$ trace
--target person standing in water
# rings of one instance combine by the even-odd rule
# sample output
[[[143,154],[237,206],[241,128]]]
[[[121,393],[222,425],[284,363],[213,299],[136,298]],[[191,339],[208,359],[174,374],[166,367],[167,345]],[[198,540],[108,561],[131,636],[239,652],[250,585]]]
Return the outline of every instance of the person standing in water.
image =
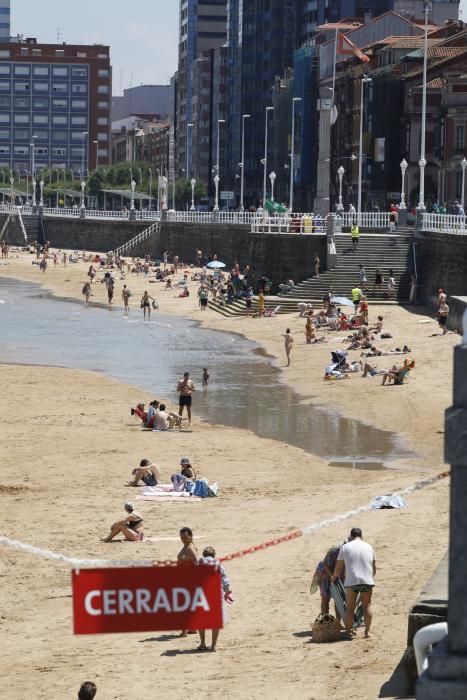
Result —
[[[290,357],[292,346],[294,341],[291,335],[290,328],[287,328],[285,333],[283,337],[284,337],[284,343],[285,351],[287,359],[287,366],[290,366]]]
[[[123,287],[122,292],[122,298],[124,305],[124,309],[126,313],[129,312],[129,305],[130,291],[125,284]]]
[[[153,297],[149,295],[147,290],[145,290],[143,295],[141,299],[140,305],[143,310],[144,315],[144,319],[146,319],[146,312],[148,315],[148,319],[150,319],[151,313],[151,305],[150,300],[154,301]]]
[[[183,412],[183,408],[186,407],[187,409],[188,420],[190,424],[191,421],[192,392],[196,390],[193,381],[188,377],[190,376],[188,372],[184,372],[183,379],[178,382],[177,387],[177,391],[179,394],[179,415],[182,419]]]
[[[208,372],[207,368],[203,368],[202,386],[208,386],[209,376],[210,376]]]

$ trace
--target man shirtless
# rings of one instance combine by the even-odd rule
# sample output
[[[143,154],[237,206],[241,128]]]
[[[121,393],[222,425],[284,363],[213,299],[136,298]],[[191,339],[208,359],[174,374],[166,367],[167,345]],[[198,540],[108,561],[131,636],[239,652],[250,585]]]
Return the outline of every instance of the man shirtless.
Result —
[[[189,424],[191,423],[192,392],[196,390],[193,382],[189,378],[189,373],[185,372],[182,380],[179,381],[177,387],[177,391],[179,394],[179,415],[182,419],[183,409],[186,405]]]

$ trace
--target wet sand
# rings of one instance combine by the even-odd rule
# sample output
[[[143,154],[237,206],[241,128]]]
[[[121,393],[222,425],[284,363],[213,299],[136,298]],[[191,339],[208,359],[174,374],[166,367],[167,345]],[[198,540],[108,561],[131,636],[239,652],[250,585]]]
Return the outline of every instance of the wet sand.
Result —
[[[213,426],[195,420],[192,434],[156,435],[144,432],[129,418],[128,407],[141,398],[138,390],[92,373],[41,367],[0,366],[1,406],[4,427],[0,455],[0,497],[4,513],[4,535],[74,556],[174,558],[178,549],[177,541],[105,545],[98,541],[136,490],[123,487],[131,466],[144,456],[157,461],[168,478],[182,455],[189,454],[204,476],[220,482],[221,496],[195,504],[141,504],[149,535],[175,538],[181,525],[190,525],[200,537],[199,547],[212,543],[222,555],[368,502],[373,496],[402,488],[422,476],[442,469],[443,410],[450,402],[451,358],[455,336],[428,338],[437,326],[417,323],[425,318],[396,307],[383,310],[395,344],[408,343],[418,364],[406,387],[379,387],[379,380],[353,377],[343,382],[323,383],[322,370],[332,347],[305,346],[302,320],[291,316],[268,319],[225,319],[211,312],[200,313],[195,296],[183,300],[158,290],[161,312],[181,313],[223,330],[239,332],[259,342],[284,365],[281,335],[289,325],[296,338],[291,366],[283,377],[305,397],[384,428],[403,431],[419,456],[399,463],[400,472],[332,467],[299,449],[255,436],[249,431]],[[345,538],[351,522],[230,563],[228,569],[236,599],[226,630],[221,633],[218,654],[194,655],[195,637],[180,640],[167,633],[73,637],[71,631],[70,573],[66,567],[0,548],[2,631],[6,642],[0,665],[11,698],[40,697],[72,697],[84,679],[96,680],[101,698],[150,700],[160,690],[168,698],[191,697],[270,698],[375,698],[392,673],[404,651],[408,608],[446,550],[448,519],[448,484],[448,479],[410,497],[407,510],[370,512],[357,519],[378,554],[374,639],[329,645],[309,644],[310,624],[319,611],[319,595],[311,597],[308,591],[313,569],[329,545]],[[25,255],[0,266],[0,274],[44,283],[58,295],[79,297],[87,266],[52,269],[43,276]],[[135,307],[144,287],[162,287],[129,277]],[[95,300],[104,301],[104,285],[95,286]]]

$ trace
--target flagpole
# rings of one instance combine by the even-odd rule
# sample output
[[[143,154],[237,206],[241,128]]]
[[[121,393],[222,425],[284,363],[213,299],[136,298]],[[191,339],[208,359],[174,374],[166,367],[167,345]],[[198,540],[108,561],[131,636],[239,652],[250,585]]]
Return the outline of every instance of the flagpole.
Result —
[[[337,56],[338,34],[338,30],[336,27],[335,35],[334,54],[333,75],[332,88],[332,92],[333,106],[335,106],[335,93],[336,71]]]

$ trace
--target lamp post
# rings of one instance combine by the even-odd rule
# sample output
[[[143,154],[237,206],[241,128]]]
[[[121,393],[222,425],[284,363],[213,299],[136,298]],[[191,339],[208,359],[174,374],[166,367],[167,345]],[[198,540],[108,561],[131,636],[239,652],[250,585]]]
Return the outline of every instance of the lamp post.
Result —
[[[40,188],[40,199],[39,206],[42,207],[44,206],[43,194],[44,182],[41,178],[40,184],[39,182]]]
[[[266,200],[267,192],[266,194],[267,180],[267,167],[268,145],[268,113],[274,110],[275,107],[269,106],[265,108],[265,146],[263,164],[263,208],[265,205]]]
[[[26,192],[27,196],[26,201],[27,205],[29,205],[29,171],[27,170],[25,170],[26,180]]]
[[[428,17],[430,9],[430,3],[425,0],[424,5],[424,50],[423,73],[422,100],[421,138],[420,157],[419,161],[420,175],[419,200],[417,209],[422,212],[426,210],[424,201],[425,195],[425,168],[427,164],[425,156],[426,154],[426,108],[427,86],[427,70],[428,48]]]
[[[195,187],[196,183],[196,179],[192,178],[191,181],[191,190],[192,196],[191,207],[191,211],[195,211],[194,196]]]
[[[345,173],[345,171],[342,165],[338,168],[337,172],[339,179],[339,199],[338,204],[336,208],[338,212],[343,212],[344,208],[342,198],[342,193],[343,177]]]
[[[11,175],[10,180],[11,190],[10,197],[10,201],[11,205],[14,205],[13,197],[13,193],[14,179],[13,175]]]
[[[271,186],[271,202],[274,202],[274,186],[276,178],[276,174],[273,170],[269,175],[270,182]]]
[[[130,210],[133,211],[135,210],[134,202],[134,198],[136,182],[133,179],[131,182],[131,203]]]
[[[190,178],[190,155],[189,142],[190,144],[189,135],[189,130],[193,128],[194,124],[192,123],[187,123],[186,128],[186,177],[188,181]]]
[[[98,148],[99,144],[98,140],[93,140],[93,143],[96,147],[96,171],[98,170],[99,164],[99,157]]]
[[[159,169],[156,169],[157,177],[157,208],[156,210],[159,215],[160,213],[160,177],[161,177]]]
[[[140,189],[142,190],[143,179],[142,174],[142,169],[140,168],[138,168],[139,175],[139,179]],[[139,208],[141,212],[142,209],[142,195],[140,191],[140,203]]]
[[[81,169],[83,180],[85,176],[85,142],[87,135],[88,137],[88,132],[84,131],[83,133],[82,131],[82,167]]]
[[[217,133],[216,156],[216,174],[214,178],[215,188],[215,200],[214,211],[219,211],[219,182],[220,178],[219,173],[220,144],[220,124],[224,124],[226,120],[218,119],[217,124]]]
[[[302,101],[300,97],[294,97],[292,100],[292,121],[291,142],[290,165],[290,182],[289,205],[289,209],[291,213],[293,210],[294,186],[294,161],[295,139],[295,104]]]
[[[32,198],[32,205],[34,209],[37,205],[36,198],[36,185],[37,185],[35,177],[35,145],[34,140],[38,137],[33,135],[30,145],[31,153],[31,176],[33,189]]]
[[[148,168],[149,178],[149,211],[152,211],[152,169],[150,168]]]
[[[461,205],[462,209],[464,209],[465,197],[465,173],[467,165],[467,161],[465,157],[466,156],[464,156],[461,162],[462,174],[462,182],[461,201]]]
[[[362,179],[363,157],[363,119],[364,97],[364,87],[366,83],[371,83],[373,79],[365,75],[363,75],[361,79],[361,88],[360,111],[359,147],[358,179],[357,216],[357,222],[359,226],[361,222],[362,190]]]
[[[83,210],[85,209],[85,183],[84,179],[83,179],[80,184],[81,184],[81,206],[80,204],[81,210]]]
[[[408,166],[407,162],[404,157],[400,164],[401,174],[401,197],[399,206],[399,210],[406,210],[405,195],[405,177]],[[467,160],[466,163],[467,166]]]
[[[252,116],[249,114],[242,114],[242,128],[241,151],[241,163],[238,164],[241,169],[240,197],[240,207],[241,211],[244,211],[244,181],[245,159],[245,120],[250,118]]]

